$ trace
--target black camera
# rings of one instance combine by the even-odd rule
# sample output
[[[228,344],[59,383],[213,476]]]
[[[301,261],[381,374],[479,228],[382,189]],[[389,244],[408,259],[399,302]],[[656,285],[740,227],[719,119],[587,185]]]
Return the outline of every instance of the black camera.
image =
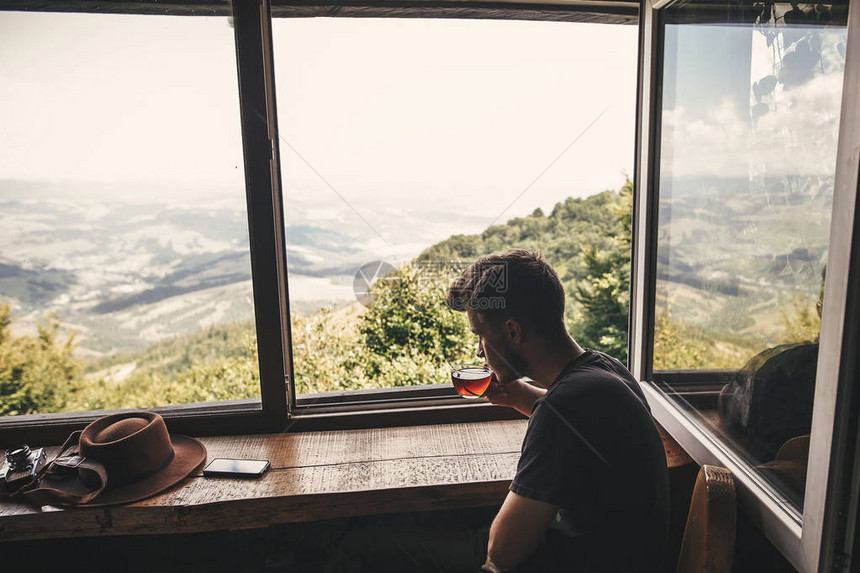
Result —
[[[0,478],[2,478],[2,488],[8,493],[14,492],[38,479],[47,462],[43,447],[32,451],[27,445],[20,445],[5,451],[6,462],[0,470]]]

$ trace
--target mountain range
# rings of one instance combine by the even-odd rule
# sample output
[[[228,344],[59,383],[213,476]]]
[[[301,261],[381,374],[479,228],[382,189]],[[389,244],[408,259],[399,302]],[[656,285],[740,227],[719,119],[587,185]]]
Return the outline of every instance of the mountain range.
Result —
[[[40,185],[0,180],[0,302],[11,303],[16,329],[30,332],[47,313],[57,313],[66,333],[76,332],[79,354],[93,357],[142,349],[155,342],[215,324],[251,320],[253,311],[248,225],[242,190],[198,195],[197,200],[170,200],[170,191],[109,193],[104,189]],[[663,183],[658,234],[658,300],[675,305],[675,313],[719,329],[734,324],[740,329],[754,329],[755,314],[773,314],[774,303],[767,303],[764,292],[778,295],[798,289],[816,293],[826,255],[832,181],[760,181],[697,178]],[[407,260],[420,254],[420,260],[459,261],[514,245],[542,249],[565,270],[564,281],[581,280],[583,269],[578,262],[583,244],[599,247],[615,215],[600,212],[605,200],[571,199],[558,203],[550,216],[539,213],[488,229],[482,234],[453,234],[452,229],[481,229],[480,218],[467,210],[378,213],[374,223],[388,239],[351,217],[351,225],[344,224],[345,214],[314,218],[310,205],[291,203],[286,226],[290,297],[293,310],[312,311],[324,303],[353,300],[352,277],[362,264],[392,256]],[[392,251],[381,244],[397,238],[401,247]]]
[[[12,305],[15,331],[33,334],[36,325],[51,312],[60,316],[65,334],[75,333],[79,354],[90,357],[140,350],[155,342],[215,324],[254,319],[249,233],[243,189],[186,192],[170,188],[27,182],[0,179],[0,301]],[[393,250],[351,213],[332,211],[331,217],[314,216],[313,206],[291,200],[287,214],[287,253],[291,308],[307,312],[333,302],[354,300],[352,281],[356,270],[367,262],[387,258],[408,259],[417,254],[433,237],[468,217],[416,210],[391,216],[383,212],[377,225],[398,248]],[[433,230],[425,240],[414,229],[421,227]]]

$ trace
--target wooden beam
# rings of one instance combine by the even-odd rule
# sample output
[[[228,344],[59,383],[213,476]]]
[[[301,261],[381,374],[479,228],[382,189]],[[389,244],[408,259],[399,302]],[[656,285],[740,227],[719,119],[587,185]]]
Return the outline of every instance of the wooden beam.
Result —
[[[370,0],[362,2],[352,1],[342,2],[320,1],[272,1],[272,17],[431,18],[544,20],[636,25],[638,21],[638,3],[625,0],[617,0],[547,3],[536,1],[509,2],[489,1],[421,1],[411,0],[389,1]],[[137,0],[3,0],[0,9],[22,11],[197,16],[231,16],[230,0],[207,1],[203,0]]]

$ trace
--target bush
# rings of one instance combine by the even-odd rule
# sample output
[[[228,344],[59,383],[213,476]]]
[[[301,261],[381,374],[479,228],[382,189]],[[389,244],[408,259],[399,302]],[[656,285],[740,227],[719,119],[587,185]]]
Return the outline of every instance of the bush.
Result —
[[[373,303],[361,317],[359,324],[359,331],[368,350],[381,357],[392,358],[422,355],[435,358],[438,362],[459,361],[475,347],[475,337],[470,331],[468,321],[464,313],[452,311],[445,303],[448,286],[447,273],[439,269],[428,270],[409,263],[380,280],[372,287]]]
[[[18,415],[60,411],[64,409],[68,401],[79,389],[78,375],[81,365],[72,355],[75,345],[73,335],[61,342],[58,337],[60,322],[56,315],[48,315],[38,327],[38,336],[14,336],[9,329],[12,323],[10,305],[0,305],[0,415]]]

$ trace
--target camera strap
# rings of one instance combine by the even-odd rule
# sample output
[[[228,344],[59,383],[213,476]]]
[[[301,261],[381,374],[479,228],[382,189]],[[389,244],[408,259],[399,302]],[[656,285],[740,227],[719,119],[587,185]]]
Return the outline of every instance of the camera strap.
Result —
[[[49,463],[40,479],[28,487],[22,488],[21,492],[28,501],[38,506],[51,505],[81,505],[89,503],[103,491],[107,484],[107,472],[103,465],[97,461],[80,456],[77,447],[81,431],[73,432],[61,447],[57,456]]]
[[[30,480],[11,491],[4,491],[0,488],[0,499],[13,499],[29,491],[38,487],[42,477],[50,464],[45,463]],[[72,433],[60,449],[60,454],[80,435],[80,431]]]

